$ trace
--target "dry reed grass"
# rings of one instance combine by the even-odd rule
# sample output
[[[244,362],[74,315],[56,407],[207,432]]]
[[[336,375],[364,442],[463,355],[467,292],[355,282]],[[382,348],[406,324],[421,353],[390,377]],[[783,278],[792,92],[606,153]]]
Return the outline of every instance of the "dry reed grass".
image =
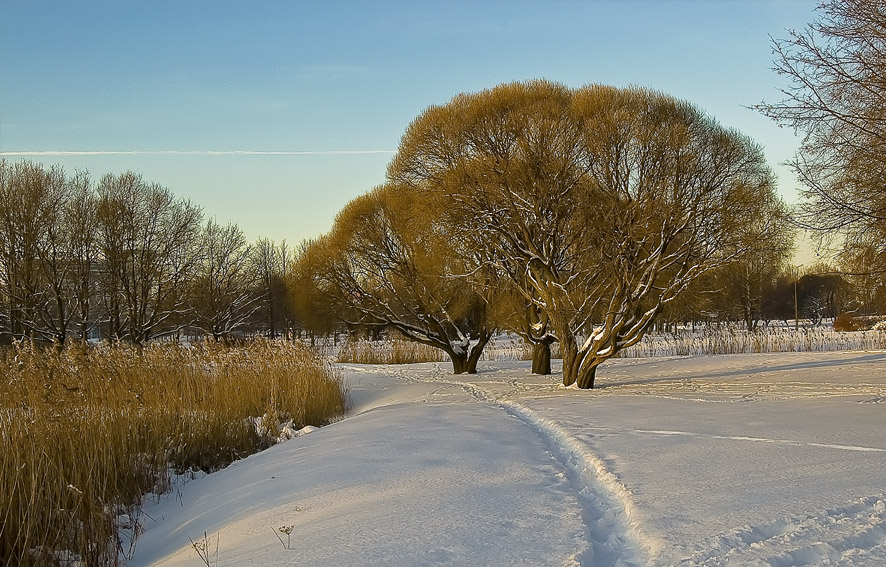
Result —
[[[449,362],[448,356],[443,350],[397,337],[374,341],[350,338],[339,347],[327,342],[319,347],[329,357],[340,363],[383,364],[407,364],[427,362]],[[482,361],[512,361],[531,360],[533,355],[533,346],[526,343],[516,335],[503,335],[495,338],[487,344],[481,356]],[[559,345],[555,343],[551,345],[552,358],[561,358]]]
[[[381,364],[408,364],[424,362],[442,362],[447,361],[448,357],[444,351],[424,344],[400,338],[394,338],[385,340],[375,341],[349,339],[343,344],[336,357],[336,361],[340,363]]]
[[[344,413],[346,392],[336,370],[302,346],[258,340],[241,347],[157,345],[148,347],[71,345],[63,349],[47,349],[24,344],[0,352],[0,368],[4,374],[0,390],[0,565],[115,565],[133,549],[143,494],[169,491],[172,471],[202,470],[211,471],[272,444],[278,423],[291,419],[296,427],[326,424]],[[256,428],[256,416],[265,428]]]
[[[682,330],[675,333],[647,334],[640,343],[619,352],[616,356],[624,358],[642,358],[646,357],[789,352],[818,352],[848,350],[886,350],[886,325],[879,329],[852,332],[836,331],[829,327],[799,328],[771,327],[752,332],[730,325],[707,327],[696,331]],[[378,341],[349,340],[342,345],[335,357],[338,362],[373,364],[405,364],[423,362],[439,362],[448,360],[444,351],[398,338]],[[502,335],[492,340],[484,349],[482,361],[516,361],[532,359],[533,347],[514,335]],[[552,346],[552,359],[561,358],[559,346],[556,342]]]
[[[490,361],[525,361],[532,360],[534,351],[534,345],[515,335],[504,335],[495,338],[485,347],[481,360]],[[550,346],[552,359],[560,359],[562,356],[559,343],[552,343]]]
[[[642,357],[732,354],[792,352],[821,352],[851,350],[886,350],[886,331],[875,330],[852,332],[843,332],[824,327],[794,329],[781,327],[767,328],[753,332],[731,327],[705,329],[697,332],[682,331],[672,334],[646,335],[641,342],[618,353],[618,356],[626,358]]]

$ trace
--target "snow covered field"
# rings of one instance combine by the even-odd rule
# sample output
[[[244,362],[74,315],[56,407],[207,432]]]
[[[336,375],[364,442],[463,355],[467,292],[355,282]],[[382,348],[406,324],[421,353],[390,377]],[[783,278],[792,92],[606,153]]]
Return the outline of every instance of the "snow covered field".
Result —
[[[597,391],[566,390],[558,386],[559,376],[530,376],[527,362],[486,362],[476,376],[451,376],[448,363],[430,363],[407,366],[343,366],[354,406],[346,420],[283,443],[181,487],[178,492],[150,505],[131,566],[205,566],[190,541],[207,546],[211,565],[364,565],[691,566],[886,565],[886,352],[733,355],[612,360],[599,369]]]

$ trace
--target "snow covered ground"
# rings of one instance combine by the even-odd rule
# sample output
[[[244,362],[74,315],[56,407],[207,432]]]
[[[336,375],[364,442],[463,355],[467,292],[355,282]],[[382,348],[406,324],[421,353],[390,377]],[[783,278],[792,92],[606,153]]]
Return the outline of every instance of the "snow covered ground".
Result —
[[[211,565],[476,565],[691,566],[886,565],[886,352],[768,354],[614,360],[600,368],[595,391],[566,390],[558,386],[559,376],[530,376],[526,362],[482,362],[479,376],[451,376],[447,363],[400,366],[343,366],[354,405],[348,419],[281,444],[179,488],[176,493],[150,505],[131,566],[204,566],[190,540],[208,548]]]

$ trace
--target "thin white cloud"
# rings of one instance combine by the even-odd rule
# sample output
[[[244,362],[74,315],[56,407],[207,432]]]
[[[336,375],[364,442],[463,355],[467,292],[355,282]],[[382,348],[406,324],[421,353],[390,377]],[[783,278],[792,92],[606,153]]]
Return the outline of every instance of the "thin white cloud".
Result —
[[[127,151],[71,151],[50,150],[46,151],[0,151],[0,157],[53,157],[76,156],[153,156],[175,155],[184,156],[308,156],[343,155],[395,154],[396,150],[348,150],[304,151],[271,151],[249,150],[139,150]]]

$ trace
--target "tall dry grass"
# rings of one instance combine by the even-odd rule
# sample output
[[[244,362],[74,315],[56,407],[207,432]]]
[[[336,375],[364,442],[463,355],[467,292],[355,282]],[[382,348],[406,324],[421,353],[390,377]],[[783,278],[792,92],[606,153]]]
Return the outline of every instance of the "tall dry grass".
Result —
[[[410,364],[424,362],[443,362],[448,360],[447,354],[442,350],[420,343],[400,338],[395,338],[377,341],[350,338],[346,341],[338,352],[335,360],[340,363],[383,364]]]
[[[659,335],[647,334],[640,343],[619,352],[620,357],[640,357],[702,355],[791,352],[820,352],[854,350],[886,350],[886,331],[877,330],[850,332],[836,331],[829,327],[802,328],[797,330],[782,327],[766,328],[753,332],[738,328],[725,326],[720,328],[707,328],[696,332],[684,331]]]
[[[450,359],[444,351],[417,342],[395,337],[381,340],[370,340],[350,338],[339,346],[326,343],[322,347],[326,355],[340,363],[385,364],[409,364],[425,362],[445,362]],[[516,335],[501,335],[492,339],[485,347],[480,360],[489,361],[510,361],[531,360],[533,355],[533,346],[526,343]],[[551,345],[553,358],[561,358],[559,345],[555,343]]]
[[[278,423],[292,419],[295,427],[325,424],[344,413],[346,392],[336,370],[304,347],[287,343],[259,341],[236,347],[159,345],[146,347],[72,345],[60,350],[18,345],[0,352],[0,529],[0,565],[115,565],[132,550],[132,536],[137,535],[141,500],[145,494],[169,490],[172,472],[217,469],[273,443]]]
[[[788,352],[817,352],[851,350],[886,350],[886,329],[848,332],[835,330],[829,326],[796,329],[785,327],[765,327],[753,333],[734,325],[723,325],[719,327],[703,327],[695,331],[681,330],[675,333],[647,334],[640,343],[618,352],[617,357],[628,358],[699,355]],[[405,364],[421,362],[440,362],[448,359],[443,351],[402,339],[397,338],[376,341],[350,339],[339,347],[327,347],[328,354],[340,362],[375,364]],[[514,335],[502,335],[493,339],[484,349],[482,361],[508,361],[531,360],[533,347]],[[559,346],[556,342],[552,347],[552,358],[561,358]]]

